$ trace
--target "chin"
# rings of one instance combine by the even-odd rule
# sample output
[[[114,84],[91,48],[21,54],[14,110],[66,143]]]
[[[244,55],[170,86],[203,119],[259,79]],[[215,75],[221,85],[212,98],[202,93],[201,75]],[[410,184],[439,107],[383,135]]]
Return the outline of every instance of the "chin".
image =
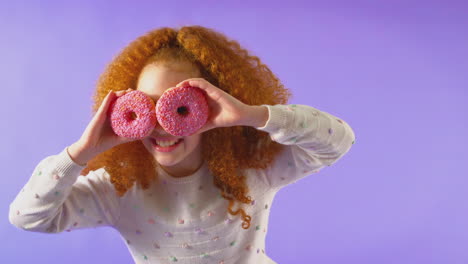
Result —
[[[166,157],[154,156],[155,159],[158,164],[166,167],[170,167],[175,165],[179,163],[181,161],[178,158],[174,157]]]

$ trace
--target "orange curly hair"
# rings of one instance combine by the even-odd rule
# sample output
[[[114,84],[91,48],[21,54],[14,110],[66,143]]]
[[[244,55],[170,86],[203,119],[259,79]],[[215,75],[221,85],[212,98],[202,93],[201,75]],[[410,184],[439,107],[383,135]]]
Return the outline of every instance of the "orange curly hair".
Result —
[[[166,27],[152,30],[133,41],[115,57],[100,76],[97,83],[92,110],[95,113],[110,90],[117,91],[129,88],[135,89],[139,75],[144,66],[152,63],[189,62],[198,68],[201,77],[248,105],[275,104],[286,104],[291,94],[267,66],[263,64],[257,56],[253,56],[236,41],[230,39],[223,34],[202,26],[184,26],[178,29]],[[201,134],[202,156],[214,178],[213,184],[220,189],[222,197],[229,200],[228,212],[233,216],[241,213],[243,229],[249,229],[251,218],[243,209],[231,210],[235,200],[248,205],[252,200],[250,196],[246,197],[248,189],[242,169],[249,168],[264,169],[273,162],[274,157],[282,150],[283,145],[272,141],[268,133],[249,126],[232,126],[212,129]],[[154,158],[146,149],[140,139],[132,142],[119,145],[101,153],[88,162],[86,167],[81,171],[81,175],[86,175],[91,171],[104,167],[110,175],[110,180],[119,196],[123,196],[136,181],[143,190],[148,188],[153,180],[157,179],[157,163]]]

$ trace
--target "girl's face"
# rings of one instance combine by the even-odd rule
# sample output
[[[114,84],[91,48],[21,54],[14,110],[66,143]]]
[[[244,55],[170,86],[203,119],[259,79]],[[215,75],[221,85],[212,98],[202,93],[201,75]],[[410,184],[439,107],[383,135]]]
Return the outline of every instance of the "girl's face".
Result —
[[[151,135],[141,140],[145,147],[154,157],[163,169],[173,177],[184,177],[192,174],[202,165],[201,144],[201,134],[194,135],[183,137],[177,137],[172,135],[167,132],[157,123]],[[137,89],[145,93],[153,99],[155,103],[160,98],[164,91],[189,78],[195,78],[199,77],[198,72],[194,67],[187,63],[171,63],[170,65],[164,64],[150,64],[144,67],[139,77],[137,84]],[[164,152],[160,151],[155,148],[155,139],[177,139],[182,138],[182,142],[177,145],[176,148],[169,152]]]

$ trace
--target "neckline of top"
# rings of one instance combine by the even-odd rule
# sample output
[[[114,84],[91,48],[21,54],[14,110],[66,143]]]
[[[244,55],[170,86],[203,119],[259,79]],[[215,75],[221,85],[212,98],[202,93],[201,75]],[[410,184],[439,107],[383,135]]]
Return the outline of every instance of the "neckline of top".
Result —
[[[163,183],[182,184],[187,184],[192,183],[198,180],[200,177],[208,172],[208,168],[205,161],[203,161],[203,163],[197,171],[190,175],[182,177],[175,177],[169,174],[163,169],[159,166],[157,167],[158,171],[158,175]]]

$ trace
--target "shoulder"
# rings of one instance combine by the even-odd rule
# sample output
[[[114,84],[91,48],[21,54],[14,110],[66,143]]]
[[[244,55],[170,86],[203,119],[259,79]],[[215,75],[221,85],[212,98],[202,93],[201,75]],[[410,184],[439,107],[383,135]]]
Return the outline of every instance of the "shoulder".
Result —
[[[249,189],[249,194],[255,196],[264,195],[265,193],[275,191],[271,186],[269,182],[269,177],[267,177],[267,170],[259,169],[254,169],[251,168],[243,170],[243,174],[246,178],[246,183]]]

